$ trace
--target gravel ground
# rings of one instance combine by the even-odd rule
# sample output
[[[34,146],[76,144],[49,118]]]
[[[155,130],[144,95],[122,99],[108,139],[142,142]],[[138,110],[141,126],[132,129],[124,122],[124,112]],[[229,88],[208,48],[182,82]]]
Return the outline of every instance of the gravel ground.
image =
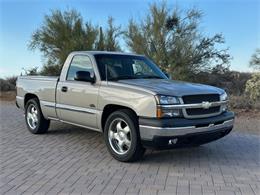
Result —
[[[239,114],[235,119],[235,124],[234,131],[236,131],[242,133],[248,133],[253,134],[260,135],[260,115],[259,113],[255,114],[256,113],[245,112],[247,113]]]

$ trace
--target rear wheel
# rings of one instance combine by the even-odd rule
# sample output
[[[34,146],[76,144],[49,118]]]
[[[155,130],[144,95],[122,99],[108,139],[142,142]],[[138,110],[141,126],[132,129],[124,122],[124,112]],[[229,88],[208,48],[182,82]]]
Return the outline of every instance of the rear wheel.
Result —
[[[40,134],[45,133],[47,132],[49,127],[50,121],[45,119],[41,111],[38,99],[34,98],[35,99],[31,99],[26,103],[25,110],[25,120],[29,131],[34,134]]]
[[[124,162],[135,161],[141,158],[145,151],[141,144],[139,133],[138,124],[137,118],[133,112],[129,110],[124,109],[117,111],[113,112],[108,118],[105,125],[104,132],[105,141],[109,151],[114,158],[120,161]]]

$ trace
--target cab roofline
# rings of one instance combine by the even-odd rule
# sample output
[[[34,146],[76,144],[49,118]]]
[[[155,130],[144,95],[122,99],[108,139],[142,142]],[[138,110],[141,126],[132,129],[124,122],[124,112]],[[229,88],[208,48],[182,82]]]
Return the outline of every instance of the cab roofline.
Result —
[[[141,55],[133,53],[118,52],[104,51],[74,51],[70,53],[73,54],[87,54],[94,55],[103,54],[118,55],[122,55],[137,56],[143,56],[145,55]]]

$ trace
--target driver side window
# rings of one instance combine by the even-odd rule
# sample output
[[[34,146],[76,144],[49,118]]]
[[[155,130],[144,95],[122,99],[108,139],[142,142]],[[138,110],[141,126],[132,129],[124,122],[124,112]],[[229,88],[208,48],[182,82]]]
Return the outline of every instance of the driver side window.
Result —
[[[91,73],[93,73],[94,72],[93,67],[91,63],[90,57],[82,55],[77,55],[75,56],[74,56],[71,62],[68,72],[67,76],[67,80],[72,81],[70,80],[75,80],[76,72],[81,71],[87,71]]]

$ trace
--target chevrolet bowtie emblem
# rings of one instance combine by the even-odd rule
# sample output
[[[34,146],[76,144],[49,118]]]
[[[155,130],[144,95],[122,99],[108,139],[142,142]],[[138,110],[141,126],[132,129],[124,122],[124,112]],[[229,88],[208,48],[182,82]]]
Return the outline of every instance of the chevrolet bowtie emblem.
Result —
[[[209,109],[210,108],[212,104],[211,103],[207,101],[203,101],[202,104],[202,108],[205,109]]]

